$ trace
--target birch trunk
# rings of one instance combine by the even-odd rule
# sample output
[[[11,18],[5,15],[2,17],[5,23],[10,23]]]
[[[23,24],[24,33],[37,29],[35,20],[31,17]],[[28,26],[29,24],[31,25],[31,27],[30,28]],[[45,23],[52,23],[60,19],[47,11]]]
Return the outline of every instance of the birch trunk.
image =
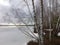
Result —
[[[39,27],[38,31],[39,39],[39,45],[44,45],[43,40],[43,0],[40,0],[40,10],[39,21]]]
[[[33,7],[34,17],[36,30],[38,30],[39,40],[39,45],[43,45],[43,21],[42,23],[43,19],[43,0],[37,0],[41,3],[39,3],[40,6],[38,8],[40,7],[40,12],[39,13],[41,14],[38,15],[36,14],[34,4],[34,0],[32,0]]]

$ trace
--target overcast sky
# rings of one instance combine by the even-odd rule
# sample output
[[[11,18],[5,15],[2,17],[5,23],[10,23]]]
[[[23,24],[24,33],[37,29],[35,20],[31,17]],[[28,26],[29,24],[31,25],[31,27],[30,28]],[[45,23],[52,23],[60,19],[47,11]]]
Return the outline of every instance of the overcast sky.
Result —
[[[29,11],[26,4],[23,0],[0,0],[0,23],[1,23],[6,21],[4,21],[5,18],[7,18],[7,20],[8,20],[8,17],[6,16],[6,13],[9,13],[11,9],[11,8],[19,8],[21,13],[23,14],[23,15],[20,14],[21,16],[25,16],[26,14],[28,15],[31,16],[29,13]],[[29,7],[32,14],[32,3],[31,3],[31,0],[29,1],[29,0],[27,0],[28,1]],[[11,17],[12,20],[14,20],[14,19],[12,19],[13,18],[13,15],[16,15],[14,14],[12,15],[10,14],[11,15],[10,17]],[[25,15],[24,13],[26,13]],[[22,10],[23,10],[23,11]],[[23,13],[22,13],[23,12]],[[4,17],[5,16],[5,17]],[[7,22],[8,22],[8,21]]]
[[[10,6],[9,1],[10,0],[0,0],[0,5],[6,6]]]

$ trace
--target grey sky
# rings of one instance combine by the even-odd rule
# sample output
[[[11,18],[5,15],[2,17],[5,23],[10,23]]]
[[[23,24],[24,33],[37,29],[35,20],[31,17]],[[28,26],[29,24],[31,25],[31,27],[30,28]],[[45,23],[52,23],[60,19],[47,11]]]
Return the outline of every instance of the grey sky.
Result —
[[[11,13],[9,13],[10,12],[11,8],[16,8],[17,9],[19,8],[19,9],[22,9],[20,10],[22,14],[19,15],[23,16],[23,17],[26,16],[26,14],[29,16],[32,16],[29,14],[29,11],[26,4],[23,0],[0,0],[0,6],[1,8],[0,8],[0,16],[1,18],[0,18],[0,22],[5,22],[5,20],[4,19],[7,18],[7,20],[9,19],[6,17],[6,15],[8,12],[12,20],[14,20],[14,19],[12,19],[13,18],[14,18],[13,15],[15,15],[15,14],[12,14],[12,12]],[[30,10],[32,14],[32,3],[31,3],[31,0],[29,1],[27,0],[28,2]],[[24,14],[25,12],[26,14]],[[24,10],[22,11],[22,10]],[[11,16],[12,15],[12,16]],[[5,17],[4,16],[5,16]],[[2,20],[1,20],[2,19]],[[8,22],[8,21],[7,22]]]

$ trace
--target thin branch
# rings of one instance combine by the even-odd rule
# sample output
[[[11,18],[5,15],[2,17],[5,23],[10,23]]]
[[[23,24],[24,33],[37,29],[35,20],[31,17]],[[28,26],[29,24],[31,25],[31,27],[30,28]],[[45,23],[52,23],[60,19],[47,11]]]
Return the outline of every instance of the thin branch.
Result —
[[[29,5],[27,1],[23,0],[26,4],[30,14],[32,19],[33,19],[33,16],[30,10]]]
[[[60,20],[60,16],[59,16],[56,26],[56,30],[58,28],[59,20]]]
[[[24,30],[20,30],[19,26],[16,26],[16,24],[14,22],[13,25],[14,23],[16,27],[23,33],[27,36],[31,37],[32,38],[37,39],[37,38],[32,36],[31,34]]]
[[[18,18],[26,25],[27,25],[18,14],[17,10],[16,12],[17,16],[21,18]],[[31,33],[36,37],[38,36],[35,35],[34,34],[31,30],[28,26],[25,26],[29,29],[27,30],[30,30]]]

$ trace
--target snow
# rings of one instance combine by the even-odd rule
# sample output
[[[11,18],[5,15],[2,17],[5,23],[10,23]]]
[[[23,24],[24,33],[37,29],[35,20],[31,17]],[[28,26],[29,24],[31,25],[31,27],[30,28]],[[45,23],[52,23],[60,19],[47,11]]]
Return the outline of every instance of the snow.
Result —
[[[60,32],[56,35],[60,36]]]

